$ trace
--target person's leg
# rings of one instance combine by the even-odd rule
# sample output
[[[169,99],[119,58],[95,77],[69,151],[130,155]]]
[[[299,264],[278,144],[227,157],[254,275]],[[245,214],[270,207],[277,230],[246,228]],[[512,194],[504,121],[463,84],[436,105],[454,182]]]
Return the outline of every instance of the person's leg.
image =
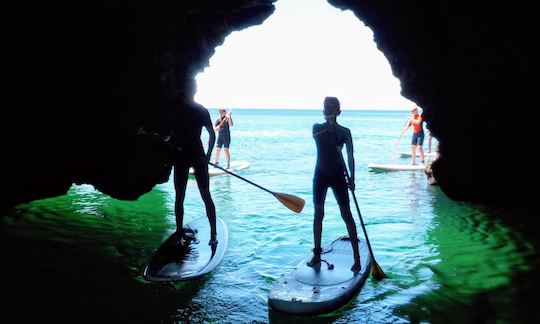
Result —
[[[424,164],[425,161],[424,157],[423,146],[424,136],[424,132],[420,132],[419,137],[417,142],[417,146],[420,153],[420,155],[421,161],[420,159],[421,164]]]
[[[209,184],[208,166],[202,163],[194,167],[195,176],[198,186],[201,197],[204,202],[207,216],[209,221],[210,227],[210,239],[209,244],[212,245],[217,244],[217,240],[216,237],[217,233],[216,222],[216,211],[215,206],[210,193]]]
[[[339,205],[341,216],[345,223],[351,243],[353,251],[354,264],[351,268],[351,271],[356,272],[360,271],[361,266],[358,243],[358,237],[356,225],[349,206],[350,202],[348,194],[348,187],[346,183],[338,183],[332,187],[335,197]]]
[[[230,153],[229,148],[224,148],[224,152],[226,157],[227,165],[227,167],[225,168],[229,169],[230,167]]]
[[[340,209],[341,215],[345,223],[351,243],[353,251],[354,263],[352,267],[351,266],[351,271],[356,272],[360,271],[361,267],[361,264],[359,252],[357,230],[356,225],[349,207],[348,205],[339,205]]]
[[[411,152],[412,160],[411,164],[413,165],[416,164],[416,153],[417,135],[415,134],[412,135],[411,146]]]
[[[221,148],[222,147],[218,146],[216,148],[215,163],[213,164],[219,164],[219,163]]]
[[[189,166],[184,164],[176,164],[174,167],[174,185],[176,194],[175,199],[175,214],[177,230],[177,233],[181,233],[183,226],[183,220],[184,210],[183,206],[188,178],[189,172]]]
[[[321,244],[322,230],[322,226],[324,215],[324,204],[316,204],[315,207],[313,227],[314,245],[313,252],[313,256],[311,260],[306,264],[311,267],[315,267],[319,265],[321,261],[321,255],[322,249]]]
[[[306,264],[311,267],[315,267],[320,266],[322,249],[321,245],[322,229],[324,214],[324,203],[328,187],[323,184],[319,183],[315,178],[313,186],[314,212],[313,231],[314,243],[313,254],[313,258]]]
[[[230,167],[230,152],[229,147],[230,149],[230,145],[231,139],[229,134],[224,140],[224,150],[226,158],[227,164],[227,169],[231,168]]]

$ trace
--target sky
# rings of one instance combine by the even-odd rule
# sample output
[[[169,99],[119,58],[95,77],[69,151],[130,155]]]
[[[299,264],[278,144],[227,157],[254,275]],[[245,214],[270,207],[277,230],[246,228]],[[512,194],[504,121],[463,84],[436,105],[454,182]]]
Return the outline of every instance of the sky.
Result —
[[[320,109],[325,96],[335,96],[340,100],[342,109],[408,109],[416,104],[400,95],[401,88],[399,80],[393,76],[388,62],[373,40],[373,32],[348,10],[344,11],[333,7],[324,0],[280,0],[275,3],[276,10],[263,24],[234,32],[227,36],[223,45],[217,47],[208,67],[196,76],[197,88],[195,100],[208,108],[269,108]]]

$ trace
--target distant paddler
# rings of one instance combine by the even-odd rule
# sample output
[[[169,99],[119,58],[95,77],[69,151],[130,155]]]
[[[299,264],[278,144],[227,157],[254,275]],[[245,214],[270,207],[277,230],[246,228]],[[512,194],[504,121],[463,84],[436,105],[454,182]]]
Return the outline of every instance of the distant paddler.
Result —
[[[416,150],[418,150],[420,154],[420,163],[424,165],[424,159],[423,142],[425,137],[423,127],[423,117],[419,114],[419,110],[417,106],[416,106],[411,109],[411,116],[406,117],[408,121],[405,126],[401,133],[402,134],[406,132],[412,125],[413,129],[413,133],[411,143],[411,150],[412,160],[411,165],[416,165]]]
[[[216,148],[215,163],[213,164],[219,165],[220,155],[221,149],[223,146],[227,163],[226,169],[230,169],[230,153],[229,149],[231,141],[230,127],[234,125],[232,117],[232,110],[227,111],[226,109],[219,109],[220,117],[215,121],[214,131],[218,133]]]

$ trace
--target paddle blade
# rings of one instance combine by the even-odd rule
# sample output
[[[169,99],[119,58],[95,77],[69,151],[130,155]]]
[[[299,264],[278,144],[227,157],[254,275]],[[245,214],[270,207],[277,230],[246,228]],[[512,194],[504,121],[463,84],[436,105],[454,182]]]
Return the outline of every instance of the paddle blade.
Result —
[[[375,260],[376,259],[372,258],[372,265],[371,269],[372,275],[376,280],[383,280],[381,279],[387,278],[387,276],[382,269]]]
[[[282,193],[275,193],[274,191],[273,195],[285,206],[291,210],[297,213],[300,213],[303,209],[305,203],[304,199],[301,198],[293,195]]]

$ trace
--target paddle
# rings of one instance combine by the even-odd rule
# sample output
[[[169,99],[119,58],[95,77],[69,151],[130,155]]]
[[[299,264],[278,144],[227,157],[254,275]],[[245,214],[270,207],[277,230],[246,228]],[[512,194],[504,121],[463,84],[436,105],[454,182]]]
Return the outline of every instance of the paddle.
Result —
[[[403,130],[400,135],[398,139],[398,140],[395,145],[392,153],[391,156],[389,164],[391,164],[394,158],[394,155],[396,151],[398,145],[405,131],[406,130]],[[408,118],[404,126],[404,129],[410,122],[410,120]]]
[[[228,170],[218,165],[208,161],[208,165],[209,164],[224,171],[261,189],[270,193],[276,197],[284,206],[295,212],[300,213],[303,209],[305,202],[303,199],[293,195],[282,193],[274,192],[267,189]],[[159,138],[169,145],[170,145],[176,150],[181,151],[183,149],[169,142],[161,136],[156,133],[150,133],[150,134]],[[141,125],[138,130],[138,134],[148,134]]]
[[[377,280],[381,280],[387,277],[382,269],[375,260],[374,256],[368,236],[359,207],[354,191],[351,186],[349,173],[347,168],[340,148],[336,145],[336,149],[340,157],[341,167],[343,171],[343,174],[347,182],[349,188],[353,197],[359,217],[361,225],[371,257],[372,268],[372,276]],[[337,134],[336,139],[337,141]]]
[[[221,123],[214,128],[217,130],[221,128],[221,126],[226,122],[224,121],[228,121],[230,114],[232,111],[233,110],[228,110],[228,112],[226,114],[225,118],[222,118],[224,119],[220,122]]]
[[[381,280],[387,277],[382,269],[375,260],[368,236],[362,217],[357,200],[355,194],[350,185],[349,184],[349,188],[353,197],[359,217],[363,232],[366,239],[367,245],[371,255],[372,271],[372,276],[377,280]],[[346,167],[344,167],[344,171],[346,178],[347,182],[349,182],[349,175],[348,171]]]
[[[274,192],[267,189],[257,184],[234,173],[218,165],[211,162],[207,163],[211,165],[224,171],[229,174],[230,174],[255,186],[273,195],[286,207],[295,212],[300,213],[303,209],[305,202],[303,199],[293,195],[282,193]]]

